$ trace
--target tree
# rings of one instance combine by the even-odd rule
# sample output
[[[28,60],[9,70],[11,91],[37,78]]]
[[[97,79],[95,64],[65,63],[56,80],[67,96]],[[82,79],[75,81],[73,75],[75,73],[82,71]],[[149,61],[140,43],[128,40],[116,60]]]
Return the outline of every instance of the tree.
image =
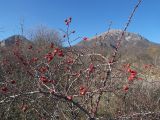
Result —
[[[37,44],[41,45],[53,43],[57,46],[62,46],[61,37],[59,32],[55,30],[54,30],[42,25],[39,26],[35,29],[31,30],[31,32],[29,34],[29,38]]]

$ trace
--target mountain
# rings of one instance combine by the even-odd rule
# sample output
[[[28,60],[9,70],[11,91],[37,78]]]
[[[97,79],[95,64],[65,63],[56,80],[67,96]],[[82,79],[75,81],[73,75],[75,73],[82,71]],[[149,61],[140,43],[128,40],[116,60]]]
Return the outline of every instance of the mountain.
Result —
[[[144,63],[159,64],[160,66],[160,44],[157,44],[149,41],[149,40],[142,36],[138,34],[129,32],[125,32],[123,37],[119,51],[120,54],[119,55],[123,61],[135,62],[137,62],[135,61]],[[83,51],[87,51],[85,50],[91,51],[91,50],[95,52],[100,53],[107,56],[109,55],[116,45],[117,41],[121,35],[123,31],[121,30],[111,30],[108,32],[106,32],[99,35],[95,36],[91,38],[86,41],[82,41],[76,45],[77,48]]]
[[[4,47],[10,46],[16,43],[17,40],[22,42],[25,43],[30,43],[30,41],[25,37],[21,35],[14,35],[10,37],[9,37],[6,39],[5,39],[0,42],[1,44],[0,45],[1,47],[6,46]]]
[[[125,32],[123,37],[122,40],[120,48],[118,52],[119,53],[118,56],[122,62],[139,63],[151,64],[160,65],[160,44],[157,44],[149,41],[149,40],[142,36],[138,34],[129,32]],[[108,57],[110,56],[114,48],[114,46],[116,46],[117,41],[121,35],[123,31],[121,30],[111,30],[108,32],[106,32],[99,35],[97,35],[85,41],[82,41],[73,47],[81,51],[89,53],[93,53],[94,52],[102,54]],[[29,44],[27,43],[32,44],[32,42],[28,40],[28,39],[21,35],[14,35],[10,37],[9,37],[1,42],[0,46],[10,46],[16,43],[17,40],[20,40],[22,43]]]

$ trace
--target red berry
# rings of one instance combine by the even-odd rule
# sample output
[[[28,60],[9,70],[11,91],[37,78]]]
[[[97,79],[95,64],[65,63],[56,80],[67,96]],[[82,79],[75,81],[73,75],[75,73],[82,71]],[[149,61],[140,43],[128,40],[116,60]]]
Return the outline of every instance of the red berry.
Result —
[[[49,82],[47,78],[45,76],[41,76],[40,79],[43,83],[45,83]]]
[[[82,86],[80,86],[80,90],[83,90],[85,88]]]
[[[123,88],[124,91],[128,91],[129,89],[128,85],[124,85]]]
[[[61,57],[65,56],[63,55],[63,51],[61,49],[58,53],[59,58],[60,57]]]
[[[86,41],[89,39],[86,37],[84,37],[83,40]]]
[[[128,79],[130,81],[132,81],[134,78],[135,77],[129,76]]]
[[[11,84],[15,84],[16,82],[17,81],[13,80],[12,79]]]
[[[52,88],[50,91],[51,94],[54,94],[55,92],[54,88],[53,90]]]
[[[74,98],[71,96],[67,96],[68,101],[69,100],[72,100]]]
[[[126,70],[129,72],[131,72],[131,69],[129,68]]]
[[[55,48],[55,51],[54,49],[53,53],[57,53],[59,50],[59,48]]]
[[[68,22],[67,18],[66,20],[65,18],[65,23]]]
[[[85,87],[81,86],[80,89],[80,95],[85,95],[87,91],[87,89]]]
[[[8,90],[8,88],[7,87],[3,87],[0,89],[4,92],[7,92]]]
[[[28,49],[32,49],[33,48],[31,44],[28,48]]]
[[[68,21],[71,22],[72,21],[72,17],[69,17]]]
[[[70,22],[68,22],[70,21],[66,22],[66,25],[69,25]]]
[[[46,56],[45,54],[45,57],[48,61],[48,63],[51,62],[54,56],[55,55],[49,52]]]
[[[89,66],[89,73],[93,72],[95,68],[92,62]]]

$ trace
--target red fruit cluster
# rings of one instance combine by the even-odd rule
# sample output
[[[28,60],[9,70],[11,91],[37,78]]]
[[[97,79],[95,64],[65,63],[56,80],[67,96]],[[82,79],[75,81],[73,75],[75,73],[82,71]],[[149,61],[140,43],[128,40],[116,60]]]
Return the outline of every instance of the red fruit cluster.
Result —
[[[51,94],[55,94],[55,89],[51,89],[50,92]]]
[[[64,55],[62,50],[59,50],[58,52],[58,56],[61,57],[65,56]]]
[[[95,70],[95,68],[93,64],[92,62],[89,66],[89,70],[88,68],[90,74],[91,73]]]
[[[17,82],[15,80],[11,80],[11,84],[15,84]]]
[[[69,18],[65,20],[65,23],[67,26],[71,23],[72,19],[70,16]]]
[[[49,53],[45,55],[46,60],[47,58],[47,60],[49,64],[52,60],[54,56],[54,54],[53,54],[49,52]]]
[[[63,51],[58,48],[56,48],[53,52],[54,55],[58,54],[59,57],[63,57],[64,56]]]
[[[136,78],[137,72],[133,70],[132,71],[129,67],[128,71],[130,74],[130,76],[128,78],[129,81],[132,81]]]
[[[85,95],[87,91],[87,89],[83,86],[81,86],[80,89],[80,95]]]
[[[83,40],[86,41],[89,39],[86,37],[84,37]]]
[[[129,86],[128,85],[124,85],[123,88],[123,90],[127,92],[129,90]]]
[[[59,50],[59,48],[55,48],[55,51],[54,49],[53,54],[57,54]]]
[[[59,57],[63,57],[64,56],[63,51],[58,48],[57,48],[51,53],[50,51],[49,53],[45,55],[46,60],[47,58],[48,63],[50,63],[55,55],[57,54]]]
[[[72,100],[74,98],[71,96],[67,96],[68,101],[69,100]]]
[[[40,81],[44,83],[44,84],[49,82],[48,78],[44,76],[42,76],[38,79],[40,79]]]
[[[7,92],[8,90],[8,88],[7,87],[3,87],[1,88],[2,92]]]
[[[48,63],[50,63],[53,59],[56,54],[60,57],[63,57],[64,56],[63,51],[58,48],[54,48],[56,49],[51,53],[50,51],[49,53],[45,55],[46,60],[47,58]]]

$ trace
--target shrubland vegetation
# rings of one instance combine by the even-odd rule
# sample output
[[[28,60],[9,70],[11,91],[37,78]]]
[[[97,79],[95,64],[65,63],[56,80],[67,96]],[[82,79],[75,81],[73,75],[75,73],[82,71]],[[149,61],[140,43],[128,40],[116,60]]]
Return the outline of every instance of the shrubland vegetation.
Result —
[[[135,7],[121,35],[112,48],[112,53],[107,53],[99,49],[99,53],[92,49],[82,49],[71,46],[70,36],[76,32],[70,29],[70,25],[72,21],[71,17],[65,20],[65,22],[67,29],[62,37],[56,32],[43,27],[32,33],[32,42],[25,43],[20,39],[16,39],[14,44],[10,46],[0,48],[1,55],[0,58],[0,116],[2,120],[70,120],[113,120],[131,120],[129,119],[138,120],[142,119],[147,120],[156,120],[160,119],[160,94],[159,67],[151,64],[136,64],[119,61],[119,56],[120,54],[119,49],[121,45],[122,38],[130,23],[133,16],[141,1],[139,0],[138,4]],[[64,48],[62,46],[62,39],[65,39],[68,43],[70,47]],[[84,42],[88,40],[88,37],[83,37]],[[151,48],[149,49],[154,53],[155,49]]]

